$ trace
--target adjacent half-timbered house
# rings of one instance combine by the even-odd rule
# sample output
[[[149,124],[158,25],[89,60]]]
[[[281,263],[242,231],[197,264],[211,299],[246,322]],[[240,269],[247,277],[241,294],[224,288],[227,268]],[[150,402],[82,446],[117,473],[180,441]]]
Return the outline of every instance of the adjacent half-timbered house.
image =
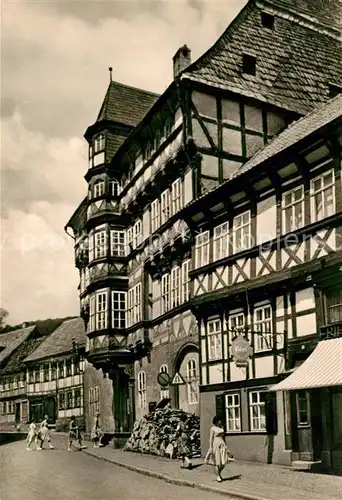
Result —
[[[124,437],[131,428],[135,417],[139,417],[162,398],[170,397],[173,404],[198,413],[198,383],[199,379],[198,326],[190,308],[190,278],[192,274],[194,300],[214,291],[249,280],[257,267],[261,277],[273,266],[283,265],[281,253],[264,256],[261,264],[251,263],[244,253],[252,229],[263,224],[269,233],[267,241],[273,240],[281,229],[273,227],[268,218],[275,220],[278,208],[264,194],[261,205],[249,183],[229,198],[218,200],[214,211],[210,211],[205,197],[198,203],[205,208],[203,215],[194,200],[204,195],[219,186],[239,173],[250,159],[291,123],[329,99],[338,92],[341,78],[339,28],[336,15],[340,7],[337,1],[251,0],[212,47],[192,64],[188,46],[181,47],[174,56],[174,80],[160,97],[111,81],[97,122],[87,130],[86,137],[89,145],[88,195],[65,227],[73,231],[77,266],[80,270],[81,314],[87,326],[89,362],[113,382],[103,396],[111,401],[106,405],[117,437]],[[235,365],[217,359],[219,346],[213,340],[210,363],[205,360],[206,378],[202,378],[202,387],[226,381],[227,374]],[[233,233],[234,253],[242,256],[232,265],[219,267],[214,276],[205,269],[213,259],[222,262],[227,258],[225,243]],[[283,179],[270,170],[269,179],[260,179],[259,192],[266,193]],[[270,321],[270,310],[261,302],[256,324]],[[222,324],[215,319],[210,325],[212,339],[221,337]],[[202,228],[192,254],[190,228]],[[231,325],[245,326],[240,304]],[[282,177],[291,180],[297,176],[297,167],[289,165]],[[233,222],[226,220],[227,213],[232,214],[233,207],[239,207]],[[201,405],[202,410],[212,417],[214,406]],[[262,372],[265,360],[260,357],[254,369]],[[259,409],[260,394],[256,390],[252,400]],[[212,222],[221,219],[214,236]],[[261,354],[266,348],[261,340],[258,348]],[[291,263],[290,255],[298,253],[296,247],[288,251]],[[117,97],[113,100],[109,95],[119,90]],[[252,199],[254,206],[243,210]]]
[[[342,195],[341,172],[342,118],[342,96],[338,96],[294,123],[253,157],[228,181],[187,207],[186,219],[194,234],[192,282],[192,309],[200,325],[201,395],[201,431],[206,437],[214,407],[224,421],[230,446],[238,458],[291,463],[299,467],[308,467],[308,463],[320,463],[335,470],[341,470],[341,448],[342,332],[341,328],[342,300]],[[293,374],[277,386],[278,382],[294,369]]]
[[[56,424],[56,430],[68,430],[71,415],[76,416],[80,426],[84,427],[85,422],[84,399],[84,384],[83,380],[85,367],[84,355],[86,340],[86,335],[83,320],[79,318],[74,318],[65,321],[38,346],[23,360],[26,374],[26,394],[29,405],[30,420],[37,422],[42,421],[46,413],[49,417],[50,424]]]

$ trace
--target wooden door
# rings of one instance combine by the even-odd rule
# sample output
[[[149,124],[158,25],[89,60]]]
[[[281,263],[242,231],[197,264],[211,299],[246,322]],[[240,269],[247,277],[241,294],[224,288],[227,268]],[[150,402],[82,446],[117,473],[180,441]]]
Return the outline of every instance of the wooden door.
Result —
[[[47,396],[49,397],[44,398],[43,405],[43,416],[48,415],[49,419],[49,423],[53,424],[56,420],[56,401],[55,397],[51,396]]]
[[[20,405],[21,407],[20,403],[16,403],[15,418],[15,422],[17,426],[19,424],[21,420],[20,415]]]
[[[298,448],[299,460],[308,461],[312,461],[314,456],[313,449],[312,429],[311,422],[311,418],[310,395],[309,391],[304,390],[296,392],[296,428]]]

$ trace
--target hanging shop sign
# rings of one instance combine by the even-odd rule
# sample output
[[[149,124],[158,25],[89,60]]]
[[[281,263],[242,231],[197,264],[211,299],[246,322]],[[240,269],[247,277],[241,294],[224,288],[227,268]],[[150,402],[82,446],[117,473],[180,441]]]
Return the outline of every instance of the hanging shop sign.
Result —
[[[248,366],[249,360],[253,353],[253,351],[247,339],[243,335],[239,335],[231,344],[231,353],[236,366],[240,367],[244,367]]]
[[[170,383],[170,379],[171,379],[168,373],[164,372],[160,372],[157,377],[158,384],[162,387],[167,387]]]

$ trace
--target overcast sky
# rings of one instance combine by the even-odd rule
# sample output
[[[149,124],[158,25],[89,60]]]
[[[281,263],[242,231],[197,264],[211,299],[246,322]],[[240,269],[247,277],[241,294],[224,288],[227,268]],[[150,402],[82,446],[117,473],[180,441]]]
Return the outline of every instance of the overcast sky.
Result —
[[[86,193],[86,184],[83,178],[87,167],[84,131],[95,119],[108,85],[109,78],[108,67],[113,66],[113,80],[161,93],[172,79],[172,57],[178,48],[186,43],[192,50],[192,60],[197,59],[217,38],[245,4],[247,0],[157,0],[153,2],[144,1],[86,0],[2,0],[1,99],[1,306],[9,311],[8,323],[13,324],[25,321],[78,314],[78,274],[75,268],[72,241],[63,231],[64,226]]]

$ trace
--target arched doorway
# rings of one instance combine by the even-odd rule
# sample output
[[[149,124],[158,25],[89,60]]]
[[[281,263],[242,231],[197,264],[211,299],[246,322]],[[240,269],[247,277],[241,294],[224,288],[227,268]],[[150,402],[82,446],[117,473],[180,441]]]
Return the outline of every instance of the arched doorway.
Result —
[[[199,351],[198,346],[194,343],[187,343],[178,351],[173,364],[173,374],[179,373],[185,384],[173,386],[174,405],[178,408],[191,413],[199,414]]]
[[[49,423],[55,424],[56,420],[56,398],[53,396],[48,396],[43,399],[42,410],[42,416],[48,415],[49,419]]]

